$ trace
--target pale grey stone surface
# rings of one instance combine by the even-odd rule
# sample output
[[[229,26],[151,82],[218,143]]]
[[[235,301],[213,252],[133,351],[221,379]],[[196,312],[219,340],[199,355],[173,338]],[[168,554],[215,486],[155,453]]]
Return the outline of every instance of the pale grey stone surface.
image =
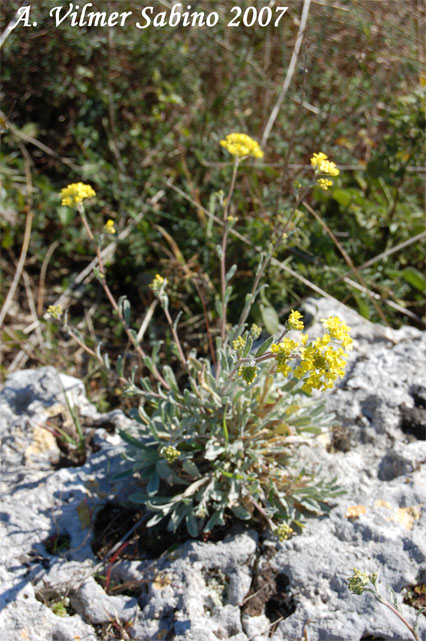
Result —
[[[137,641],[172,639],[179,641],[268,641],[301,641],[306,631],[309,641],[359,641],[365,635],[375,635],[387,641],[399,641],[410,638],[400,621],[369,595],[351,596],[346,585],[354,566],[369,572],[381,567],[382,581],[399,592],[405,585],[426,581],[426,473],[426,443],[400,431],[400,406],[414,407],[414,390],[426,387],[426,338],[414,328],[378,331],[354,313],[325,301],[311,301],[308,305],[316,320],[337,313],[353,327],[356,342],[344,380],[328,398],[328,405],[336,414],[336,424],[345,436],[342,449],[326,448],[326,441],[300,451],[311,464],[321,462],[323,476],[338,476],[346,490],[327,517],[309,520],[302,534],[280,544],[271,535],[260,539],[255,531],[240,529],[218,543],[190,541],[155,561],[119,561],[112,570],[112,580],[140,582],[140,597],[108,596],[92,576],[98,561],[93,554],[87,513],[115,497],[122,501],[129,493],[128,481],[114,482],[111,475],[123,467],[121,440],[101,428],[103,418],[88,401],[81,383],[71,377],[60,375],[52,368],[18,372],[9,378],[0,395],[0,429],[2,464],[0,483],[0,641],[96,641],[96,627],[114,619],[130,623],[126,633]],[[63,401],[63,387],[70,402],[97,427],[96,441],[100,447],[82,467],[53,469],[59,455],[56,443],[39,427]],[[296,609],[272,631],[270,619],[261,611],[257,617],[247,614],[242,607],[249,593],[255,569],[268,566],[289,583],[285,590]],[[68,597],[76,614],[61,618],[35,596],[51,592]],[[48,554],[43,542],[58,530],[70,536],[70,548],[59,555]],[[119,412],[109,413],[108,420],[134,429],[134,425]],[[348,507],[362,504],[366,511],[355,520],[346,517]],[[415,610],[403,604],[408,619],[413,622]],[[420,637],[426,639],[425,619],[421,620]],[[311,333],[321,331],[316,322]]]

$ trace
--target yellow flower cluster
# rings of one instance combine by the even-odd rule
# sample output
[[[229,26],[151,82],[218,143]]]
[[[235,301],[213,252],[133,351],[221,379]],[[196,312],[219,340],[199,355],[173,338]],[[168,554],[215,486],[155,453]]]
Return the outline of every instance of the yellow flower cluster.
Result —
[[[246,340],[241,336],[240,335],[237,339],[233,340],[233,346],[234,350],[239,351],[240,351],[244,348],[246,344]]]
[[[299,379],[304,379],[301,390],[311,393],[313,389],[324,390],[331,389],[338,378],[344,376],[344,371],[347,355],[344,350],[340,347],[336,349],[329,345],[331,339],[329,334],[325,334],[322,338],[318,338],[307,346],[300,348],[301,359],[300,363],[293,371],[294,376]]]
[[[358,595],[362,594],[363,592],[370,582],[372,578],[374,582],[377,578],[376,572],[370,575],[359,570],[355,568],[353,570],[354,574],[348,581],[348,587],[351,592]]]
[[[250,329],[250,332],[254,340],[258,339],[262,332],[262,329],[257,324],[253,323]]]
[[[83,201],[84,199],[94,197],[96,194],[92,187],[90,185],[79,182],[70,184],[66,187],[61,190],[62,205],[67,206],[73,206]]]
[[[257,368],[254,366],[242,366],[238,371],[238,375],[242,377],[246,382],[247,384],[251,384],[254,380],[256,378]]]
[[[287,320],[287,325],[288,329],[293,330],[303,330],[304,328],[304,323],[299,319],[303,318],[303,316],[300,312],[292,310]]]
[[[278,344],[273,343],[270,349],[273,354],[275,354],[275,358],[277,365],[277,371],[281,373],[287,377],[291,370],[291,368],[288,362],[291,356],[296,349],[299,345],[299,343],[293,340],[285,338]]]
[[[318,186],[322,189],[324,190],[328,190],[329,187],[333,185],[333,183],[331,180],[323,178],[319,178],[317,181]]]
[[[115,234],[116,232],[115,224],[113,220],[111,219],[109,219],[105,224],[103,230],[104,228],[104,232],[110,234]]]
[[[311,159],[311,164],[314,169],[316,173],[320,173],[325,174],[332,176],[337,176],[340,172],[335,163],[328,160],[328,156],[322,152],[314,153]]]
[[[280,524],[275,531],[275,534],[281,542],[289,538],[291,534],[292,534],[294,530],[291,527],[286,524]]]
[[[165,446],[161,448],[160,452],[160,456],[164,458],[168,463],[172,463],[180,456],[181,452],[174,447],[170,445],[171,446]]]
[[[149,286],[155,294],[159,293],[165,281],[164,277],[163,277],[158,274],[157,273],[155,277],[153,280],[150,284]]]
[[[236,133],[228,134],[225,139],[220,141],[221,146],[225,148],[230,154],[238,158],[249,156],[256,158],[263,158],[264,154],[258,143],[256,141],[246,134]]]
[[[47,313],[52,317],[56,319],[58,319],[62,316],[63,312],[63,309],[61,305],[52,305],[47,308]]]
[[[331,337],[331,338],[339,340],[345,348],[349,348],[353,341],[349,334],[350,329],[345,322],[340,319],[340,318],[336,316],[334,317],[330,317],[327,319],[320,319],[325,329],[327,329]]]
[[[287,377],[291,372],[299,380],[303,379],[302,389],[309,393],[314,389],[323,390],[332,388],[337,379],[344,376],[344,371],[346,364],[347,354],[341,346],[334,347],[330,344],[332,339],[340,342],[343,347],[349,349],[353,341],[349,335],[350,328],[339,317],[332,317],[321,320],[328,333],[307,345],[308,335],[301,333],[299,342],[285,337],[279,344],[273,343],[269,349],[274,354],[277,365],[277,371]],[[292,311],[287,322],[291,329],[303,329],[303,323],[299,319],[303,316],[298,312]],[[300,358],[299,364],[292,370],[290,363],[290,359]]]

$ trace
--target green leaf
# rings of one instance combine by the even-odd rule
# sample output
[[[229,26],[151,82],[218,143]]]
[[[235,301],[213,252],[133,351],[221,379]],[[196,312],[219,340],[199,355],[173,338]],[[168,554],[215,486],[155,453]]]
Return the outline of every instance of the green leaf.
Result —
[[[122,439],[129,444],[141,449],[145,449],[145,444],[141,441],[129,434],[129,433],[122,430],[119,430],[119,434]]]
[[[190,475],[192,477],[199,478],[201,475],[198,468],[194,462],[192,460],[188,459],[184,459],[182,462],[182,467],[186,473]]]
[[[156,470],[151,475],[146,489],[149,496],[154,495],[157,493],[159,487],[160,479],[159,475]]]
[[[426,280],[424,276],[420,271],[413,267],[407,267],[402,271],[402,275],[405,280],[411,285],[422,292],[426,291]]]
[[[370,318],[370,309],[368,304],[362,296],[355,292],[353,294],[357,304],[358,310],[361,316],[368,319]]]
[[[177,393],[179,392],[179,388],[173,371],[169,365],[165,365],[164,364],[163,369],[164,378],[169,385],[172,390]]]
[[[155,514],[146,524],[146,527],[152,527],[159,523],[164,517],[165,515],[160,512],[160,513]]]
[[[188,532],[193,537],[197,537],[198,535],[198,524],[193,512],[192,511],[188,513],[185,519]]]
[[[250,335],[247,336],[247,337],[245,346],[242,353],[242,357],[245,358],[250,354],[252,347],[253,341],[253,337]]]
[[[189,506],[182,504],[177,507],[177,509],[173,511],[170,517],[169,522],[167,526],[167,531],[171,532],[175,532],[179,526],[183,519],[188,513],[192,506],[193,505]]]
[[[179,477],[165,460],[161,459],[156,462],[156,469],[160,477],[167,482],[172,482],[178,484],[182,484],[187,485],[188,483]]]
[[[235,274],[235,273],[237,269],[237,265],[235,264],[231,266],[231,267],[226,274],[225,278],[227,283],[229,281],[230,281]]]
[[[103,356],[104,365],[107,370],[109,370],[111,369],[110,364],[110,360],[108,352],[107,354],[106,352]]]
[[[67,207],[63,206],[58,206],[57,211],[58,217],[62,225],[69,225],[73,221],[75,213],[74,209],[72,208]]]
[[[277,313],[273,307],[271,306],[260,303],[260,310],[263,324],[270,335],[274,334],[278,331],[279,323],[279,318]]]
[[[227,427],[226,416],[226,407],[223,416],[223,430],[225,442],[227,445],[229,441],[229,435]]]
[[[130,323],[130,316],[131,308],[130,303],[126,297],[127,296],[121,296],[118,301],[118,305],[121,313],[122,314],[127,325],[131,324]]]
[[[223,509],[219,509],[221,510],[216,510],[213,515],[212,515],[203,529],[204,533],[205,532],[211,531],[217,524],[224,524],[223,517]]]
[[[116,362],[116,370],[117,374],[119,377],[123,377],[123,373],[124,369],[123,364],[123,359],[122,355],[119,355]]]
[[[216,444],[211,441],[210,440],[207,444],[206,449],[204,454],[204,458],[207,460],[214,460],[224,452],[225,450],[224,446],[217,444]]]
[[[248,510],[241,506],[233,506],[232,505],[231,510],[236,517],[242,520],[247,520],[251,518],[251,514]]]
[[[13,244],[13,236],[9,230],[5,230],[7,231],[3,231],[1,236],[2,240],[1,245],[2,243],[2,247],[6,250],[11,248]]]
[[[258,357],[262,355],[267,351],[274,340],[274,336],[271,336],[263,342],[258,349],[254,357]]]

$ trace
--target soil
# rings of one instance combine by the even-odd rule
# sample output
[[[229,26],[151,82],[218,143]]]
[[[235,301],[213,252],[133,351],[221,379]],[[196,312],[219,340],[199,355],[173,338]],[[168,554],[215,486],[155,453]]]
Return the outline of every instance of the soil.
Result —
[[[277,573],[266,560],[263,562],[259,561],[258,565],[254,569],[252,583],[251,587],[242,609],[243,613],[253,617],[265,614],[272,623],[277,622],[291,615],[296,610],[296,604],[290,589],[290,580],[284,572]]]

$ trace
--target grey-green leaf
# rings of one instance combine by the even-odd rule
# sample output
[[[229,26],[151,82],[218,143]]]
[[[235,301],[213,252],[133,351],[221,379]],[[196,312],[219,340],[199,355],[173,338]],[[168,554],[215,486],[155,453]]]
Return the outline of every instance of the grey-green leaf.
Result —
[[[274,340],[274,336],[271,336],[263,342],[258,349],[254,357],[258,357],[262,355],[267,351]]]
[[[268,333],[272,335],[278,331],[279,323],[279,318],[277,313],[273,307],[268,305],[261,304],[260,305],[260,310],[262,318],[263,323]]]

